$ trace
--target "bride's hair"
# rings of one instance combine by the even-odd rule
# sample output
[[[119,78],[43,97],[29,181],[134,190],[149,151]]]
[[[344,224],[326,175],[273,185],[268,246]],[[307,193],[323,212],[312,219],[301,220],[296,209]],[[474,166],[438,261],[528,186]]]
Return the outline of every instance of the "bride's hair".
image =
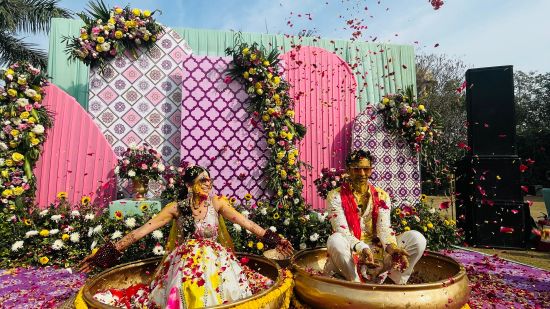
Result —
[[[182,194],[180,195],[181,199],[178,203],[179,212],[183,222],[182,223],[183,235],[188,237],[194,234],[195,230],[195,225],[190,205],[188,205],[189,201],[189,193],[187,186],[192,184],[197,178],[201,173],[206,172],[210,176],[208,171],[206,168],[196,165],[194,165],[185,169],[184,174],[182,178],[185,183],[182,188]]]

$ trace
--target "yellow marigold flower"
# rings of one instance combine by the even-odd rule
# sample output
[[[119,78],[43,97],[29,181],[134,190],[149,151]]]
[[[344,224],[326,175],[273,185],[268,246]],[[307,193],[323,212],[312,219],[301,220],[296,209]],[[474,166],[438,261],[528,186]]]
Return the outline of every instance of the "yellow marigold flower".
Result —
[[[57,193],[57,198],[60,199],[66,199],[68,195],[67,192],[62,191]]]
[[[425,226],[423,226],[423,231],[426,232],[427,232],[428,228]]]
[[[269,115],[265,114],[262,116],[262,120],[266,122],[269,121],[270,117]]]
[[[262,242],[258,242],[256,245],[257,249],[259,250],[263,250],[264,246],[264,245]]]
[[[154,35],[152,36],[151,37],[151,41],[154,42],[156,41],[156,36]]]
[[[45,237],[49,236],[49,230],[44,229],[40,231],[39,234],[41,236]]]
[[[14,162],[19,162],[23,160],[25,158],[24,155],[21,154],[17,152],[14,152],[11,157]]]
[[[295,160],[293,159],[289,159],[288,162],[289,165],[294,165],[295,164]]]
[[[119,30],[115,31],[115,38],[117,39],[121,39],[123,36],[123,32]]]
[[[427,226],[430,230],[431,229],[434,227],[432,223],[428,223]]]
[[[447,225],[451,224],[450,223],[448,220],[444,220],[444,224]]]
[[[38,145],[40,142],[40,140],[36,138],[31,138],[30,141],[33,146]]]
[[[81,204],[85,206],[89,204],[91,200],[92,199],[88,196],[83,196],[81,199]]]
[[[101,52],[102,50],[101,45],[99,44],[97,44],[95,48],[95,49],[97,52]]]
[[[275,76],[273,79],[274,84],[278,85],[279,84],[281,80],[279,76]]]
[[[262,83],[260,82],[256,82],[255,85],[256,90],[257,89],[261,89],[262,87]]]
[[[141,204],[140,206],[140,210],[143,211],[144,211],[148,210],[149,206],[148,204]]]
[[[244,78],[247,79],[249,78],[249,72],[244,72],[243,75]]]
[[[261,95],[263,94],[263,90],[261,89],[256,89],[256,94]]]
[[[49,258],[44,256],[39,258],[39,263],[43,265],[47,264],[49,262]]]
[[[273,216],[273,219],[279,219],[280,218],[280,214],[277,212],[275,212]]]
[[[420,111],[424,111],[425,110],[425,106],[421,104],[421,105],[418,106],[418,108]]]
[[[275,143],[275,139],[271,138],[267,140],[268,144],[270,145],[274,145]]]
[[[256,74],[256,69],[254,68],[249,68],[248,72],[251,76],[252,75]]]
[[[87,40],[89,38],[87,33],[82,33],[80,36],[81,39],[83,40]]]
[[[285,170],[281,170],[280,173],[280,174],[283,179],[287,177],[287,172]]]
[[[401,212],[401,209],[399,208],[398,207],[395,211],[395,212],[398,216]]]
[[[248,193],[244,195],[244,199],[247,201],[249,201],[254,197],[249,193]]]
[[[8,178],[9,176],[9,171],[7,170],[2,170],[1,172],[1,176],[5,178]]]
[[[101,44],[105,42],[105,38],[101,36],[100,36],[96,38],[97,42]]]
[[[269,72],[266,74],[268,80],[271,80],[273,76],[273,74]]]
[[[13,191],[10,189],[6,189],[2,192],[2,196],[4,197],[8,197],[13,195]]]
[[[275,138],[276,137],[276,133],[272,131],[268,133],[268,136],[271,138]]]
[[[294,136],[292,133],[288,133],[287,135],[287,139],[290,140],[292,140]]]
[[[63,234],[62,236],[62,240],[65,241],[69,240],[70,238],[71,237],[67,234]]]
[[[264,60],[262,64],[265,66],[269,66],[270,64],[271,63],[267,60]]]
[[[12,69],[8,69],[7,71],[6,69],[5,76],[9,75],[13,75],[15,73]]]
[[[249,52],[249,48],[244,48],[242,51],[242,53],[243,55],[247,55]]]
[[[26,218],[24,220],[24,224],[28,226],[29,226],[33,223],[32,222],[30,219]]]
[[[114,212],[114,215],[115,219],[120,220],[122,220],[123,216],[123,213],[119,210],[118,210]]]
[[[286,138],[287,136],[287,132],[283,131],[281,131],[279,135],[281,138]]]
[[[250,249],[251,248],[254,246],[254,242],[252,241],[248,241],[247,245]]]
[[[150,38],[149,35],[144,35],[143,38],[144,41],[149,41]]]
[[[291,118],[294,117],[295,113],[294,110],[288,110],[286,113],[287,116]]]
[[[291,187],[289,190],[288,188],[288,195],[293,196],[294,195],[294,191]]]
[[[151,16],[151,12],[149,10],[145,10],[144,12],[143,10],[143,16],[146,17],[150,17]]]
[[[408,226],[407,225],[404,229],[404,231],[410,231],[410,227]]]
[[[282,190],[278,190],[277,194],[278,196],[282,196],[283,195],[283,191]]]
[[[7,94],[10,96],[15,97],[17,95],[17,91],[14,89],[8,89]]]
[[[141,10],[137,8],[134,8],[132,11],[132,13],[136,16],[140,16],[141,14]]]
[[[253,53],[253,54],[250,55],[250,59],[253,61],[256,60],[257,56],[257,55]]]
[[[36,121],[37,120],[33,117],[29,117],[27,121],[29,122],[27,123],[35,123]]]
[[[386,97],[385,96],[382,100],[383,105],[384,104],[387,104],[391,101]]]
[[[10,167],[14,165],[14,161],[10,159],[7,159],[5,162],[6,166]]]
[[[402,220],[401,223],[403,225],[407,225],[408,224],[406,220]]]
[[[17,137],[19,135],[20,131],[16,129],[12,129],[10,132],[10,133],[13,137]]]
[[[10,141],[9,146],[10,144],[10,148],[16,148],[18,146],[18,142],[14,141]]]
[[[281,99],[280,98],[279,94],[274,94],[272,98],[277,101]]]
[[[18,196],[24,193],[25,190],[20,186],[18,186],[14,188],[13,191],[14,195],[17,196]]]
[[[30,115],[30,113],[26,111],[24,113],[23,111],[20,115],[20,118],[23,119],[28,119]]]

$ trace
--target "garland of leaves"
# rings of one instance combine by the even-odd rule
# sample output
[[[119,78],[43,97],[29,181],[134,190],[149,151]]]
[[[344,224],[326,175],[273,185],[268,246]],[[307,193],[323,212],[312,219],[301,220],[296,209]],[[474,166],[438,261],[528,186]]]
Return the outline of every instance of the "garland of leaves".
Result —
[[[45,93],[44,87],[48,84],[46,77],[40,70],[25,62],[21,63],[18,62],[0,71],[0,77],[5,84],[4,88],[0,86],[0,118],[2,125],[2,130],[0,134],[0,204],[2,211],[12,213],[16,210],[24,211],[23,206],[31,203],[35,195],[35,178],[33,170],[40,154],[40,146],[44,143],[46,136],[46,130],[52,126],[52,118],[42,103]]]
[[[123,8],[117,7],[110,9],[100,0],[94,2],[90,2],[89,7],[86,11],[77,14],[86,25],[80,29],[80,35],[77,37],[72,37],[64,36],[62,42],[66,44],[66,52],[71,60],[80,60],[92,67],[99,65],[101,69],[107,61],[123,53],[127,50],[137,58],[137,49],[143,47],[150,49],[154,44],[157,38],[164,30],[163,26],[156,22],[153,16],[157,11],[141,10],[137,8],[130,9],[129,5]]]
[[[431,113],[422,104],[418,104],[414,99],[414,95],[410,86],[405,93],[401,92],[397,94],[391,94],[384,96],[378,106],[378,113],[382,115],[384,124],[387,130],[393,134],[404,138],[407,142],[412,150],[419,153],[423,145],[427,145],[433,142],[435,137],[440,132],[435,128],[434,119]]]

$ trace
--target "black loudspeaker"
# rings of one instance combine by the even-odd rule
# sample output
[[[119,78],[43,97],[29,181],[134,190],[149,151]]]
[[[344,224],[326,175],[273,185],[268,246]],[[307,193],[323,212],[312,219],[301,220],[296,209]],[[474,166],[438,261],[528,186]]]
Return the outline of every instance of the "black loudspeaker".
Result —
[[[456,183],[457,199],[500,200],[523,201],[523,195],[520,184],[521,175],[520,168],[521,161],[519,157],[514,156],[506,157],[478,157],[467,156],[458,164],[456,174]]]
[[[457,204],[457,225],[464,230],[467,244],[480,247],[511,248],[526,248],[529,233],[528,229],[529,207],[527,203],[504,200],[493,200],[489,203],[475,199],[470,201],[465,201],[461,204]]]
[[[500,66],[498,67],[493,67],[470,69],[466,71],[466,89],[468,132],[468,143],[472,150],[472,154],[480,156],[509,155],[517,155],[515,144],[516,136],[516,121],[514,99],[513,66]]]

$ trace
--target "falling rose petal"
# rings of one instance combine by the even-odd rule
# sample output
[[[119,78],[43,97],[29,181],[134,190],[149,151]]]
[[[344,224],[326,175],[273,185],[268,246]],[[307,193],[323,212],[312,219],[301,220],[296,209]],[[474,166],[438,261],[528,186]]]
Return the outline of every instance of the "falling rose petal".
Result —
[[[531,231],[532,234],[539,237],[541,236],[541,231],[539,229],[533,228]]]
[[[529,201],[525,201],[527,202],[529,207],[531,207],[533,205],[533,201],[527,200]]]
[[[521,189],[522,191],[526,193],[530,192],[529,191],[528,187],[527,186],[523,186],[522,184]]]
[[[440,202],[439,209],[443,210],[444,209],[448,209],[450,205],[450,201],[445,201],[441,203]]]
[[[517,214],[519,211],[517,209],[513,209],[510,211],[514,214]]]
[[[514,228],[501,226],[500,228],[500,232],[502,233],[506,233],[510,234],[514,232]]]
[[[535,163],[535,160],[533,160],[530,158],[529,157],[526,161],[527,164],[531,165]]]
[[[521,173],[522,171],[522,173],[526,171],[526,169],[527,171],[529,167],[528,166],[524,164],[520,164],[519,169]]]

